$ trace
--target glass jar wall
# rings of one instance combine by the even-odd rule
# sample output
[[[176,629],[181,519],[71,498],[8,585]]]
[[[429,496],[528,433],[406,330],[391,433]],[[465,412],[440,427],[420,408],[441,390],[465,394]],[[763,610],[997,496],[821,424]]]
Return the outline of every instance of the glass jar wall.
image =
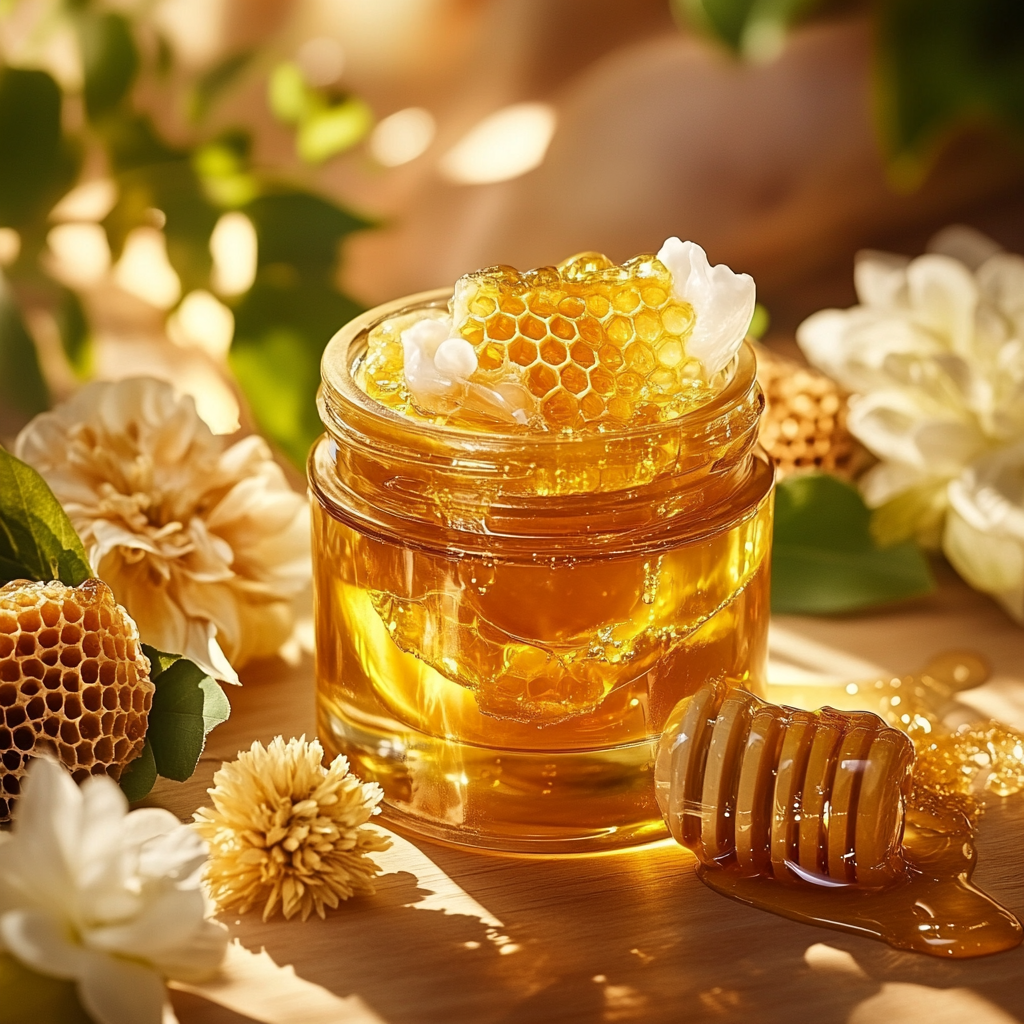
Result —
[[[325,352],[319,409],[327,430],[310,457],[315,563],[319,731],[328,752],[347,754],[357,774],[382,784],[386,822],[449,842],[511,852],[587,852],[643,842],[666,834],[654,795],[653,766],[662,726],[676,702],[712,677],[759,691],[766,665],[773,471],[754,446],[762,402],[750,348],[744,347],[723,390],[707,404],[674,420],[616,432],[577,435],[473,432],[399,417],[366,397],[351,376],[371,330],[386,318],[447,301],[449,292],[407,298],[370,311],[339,332]]]

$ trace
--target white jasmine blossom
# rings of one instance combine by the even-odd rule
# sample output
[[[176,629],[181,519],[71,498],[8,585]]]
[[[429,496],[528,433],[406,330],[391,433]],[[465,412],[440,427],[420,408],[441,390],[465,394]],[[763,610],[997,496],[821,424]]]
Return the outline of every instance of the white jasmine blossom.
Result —
[[[973,462],[949,487],[949,508],[943,538],[943,550],[960,575],[975,588],[992,594],[1015,620],[1024,624],[1024,439]]]
[[[146,642],[162,650],[183,654],[220,679],[237,682],[235,670],[251,658],[275,654],[292,636],[295,618],[293,600],[308,588],[311,573],[307,501],[293,490],[262,439],[253,435],[233,443],[213,433],[196,412],[194,402],[162,381],[144,378],[88,384],[67,402],[33,419],[17,439],[16,454],[41,473],[70,517],[87,550],[92,567],[136,621]]]
[[[0,834],[0,947],[37,973],[74,981],[84,1009],[100,1024],[160,1024],[165,1000],[164,980],[200,981],[216,972],[227,948],[227,929],[207,917],[208,904],[199,885],[207,848],[197,833],[163,809],[147,808],[127,813],[127,801],[114,781],[100,775],[87,780],[80,789],[55,762],[37,759],[29,769],[10,833]]]
[[[754,313],[756,298],[755,282],[749,274],[737,274],[724,264],[711,266],[702,247],[693,242],[670,236],[659,250],[657,258],[671,273],[674,297],[690,304],[695,314],[693,332],[686,341],[687,353],[701,361],[709,378],[725,367],[742,345]]]
[[[967,533],[1005,541],[1012,532],[1009,509],[1020,502],[1007,478],[1010,454],[1024,438],[1024,257],[1003,252],[995,243],[970,229],[953,227],[936,236],[927,255],[912,259],[875,252],[860,253],[854,270],[859,305],[847,310],[825,310],[811,316],[798,328],[797,339],[808,359],[852,393],[848,428],[881,461],[860,481],[867,504],[880,510],[875,521],[881,540],[899,540],[913,535],[930,546],[942,546],[953,563],[976,588],[1004,596],[1003,603],[1012,608],[1017,585],[1024,586],[1024,566],[1018,583],[1011,581],[1013,558],[996,568],[998,560],[967,549]],[[952,505],[956,521],[945,519]]]

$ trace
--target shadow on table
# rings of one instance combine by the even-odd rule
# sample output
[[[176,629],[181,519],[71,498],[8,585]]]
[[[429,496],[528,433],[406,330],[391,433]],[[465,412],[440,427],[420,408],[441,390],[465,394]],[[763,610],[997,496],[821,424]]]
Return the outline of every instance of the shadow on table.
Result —
[[[279,964],[292,964],[300,977],[342,996],[357,995],[381,1020],[392,1023],[473,1021],[489,1024],[593,1024],[608,1022],[791,1021],[795,1010],[815,1024],[868,1024],[926,1020],[931,1024],[968,1020],[975,1024],[1009,1024],[1024,1017],[1024,949],[975,961],[941,962],[840,933],[786,921],[727,901],[703,887],[693,874],[691,858],[678,847],[660,846],[616,856],[579,860],[521,860],[486,857],[422,843],[425,854],[502,925],[498,928],[472,915],[417,908],[430,893],[407,871],[383,877],[377,897],[351,904],[325,921],[306,924],[298,944],[294,929],[269,929],[258,940]],[[1012,882],[1013,864],[1003,863],[988,884],[1020,914],[1024,885]],[[987,847],[1020,833],[1020,807],[1013,814],[994,812],[986,822]]]

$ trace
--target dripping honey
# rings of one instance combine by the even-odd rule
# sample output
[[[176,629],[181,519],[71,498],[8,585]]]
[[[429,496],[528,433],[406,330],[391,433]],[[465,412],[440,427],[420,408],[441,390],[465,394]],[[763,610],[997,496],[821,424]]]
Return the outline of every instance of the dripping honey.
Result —
[[[961,793],[951,791],[932,761],[915,763],[911,739],[870,712],[808,711],[770,704],[743,692],[709,684],[675,708],[665,728],[655,775],[659,802],[675,838],[697,854],[699,878],[720,894],[786,917],[879,939],[893,946],[953,959],[1000,952],[1020,944],[1023,929],[1015,917],[971,882],[976,861],[972,825]]]
[[[707,679],[728,677],[759,691],[765,678],[773,472],[754,447],[762,403],[746,347],[719,393],[671,421],[572,436],[472,432],[400,415],[368,397],[352,380],[367,334],[385,319],[444,306],[446,293],[392,303],[361,318],[339,333],[325,354],[320,409],[328,432],[311,455],[316,596],[319,729],[328,751],[347,754],[359,774],[383,786],[385,820],[436,838],[500,851],[581,852],[631,845],[665,834],[652,783],[655,749],[672,706]]]

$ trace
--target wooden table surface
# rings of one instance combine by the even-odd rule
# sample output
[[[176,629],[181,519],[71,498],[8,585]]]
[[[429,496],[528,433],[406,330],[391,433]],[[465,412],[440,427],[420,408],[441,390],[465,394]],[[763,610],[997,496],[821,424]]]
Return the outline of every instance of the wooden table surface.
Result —
[[[692,854],[668,841],[620,854],[568,859],[528,859],[481,855],[395,835],[375,897],[354,898],[323,920],[261,923],[258,916],[224,917],[235,938],[221,979],[172,992],[173,1006],[181,1024],[226,1024],[251,1020],[273,1024],[480,1022],[507,1024],[626,1022],[747,1022],[1003,1024],[1024,1020],[1024,948],[974,961],[944,962],[845,934],[795,923],[725,900],[702,885],[694,875]],[[779,682],[863,679],[912,672],[946,649],[970,649],[983,653],[994,667],[991,681],[966,696],[977,710],[1024,728],[1024,633],[990,603],[946,574],[936,595],[877,614],[824,619],[786,617],[772,624],[772,680]],[[292,670],[274,662],[248,674],[242,689],[232,691],[233,717],[214,733],[194,780],[182,785],[162,782],[153,799],[186,818],[203,800],[214,769],[255,740],[314,733],[312,666],[308,661]],[[1024,795],[995,802],[981,820],[977,882],[1024,919]]]

